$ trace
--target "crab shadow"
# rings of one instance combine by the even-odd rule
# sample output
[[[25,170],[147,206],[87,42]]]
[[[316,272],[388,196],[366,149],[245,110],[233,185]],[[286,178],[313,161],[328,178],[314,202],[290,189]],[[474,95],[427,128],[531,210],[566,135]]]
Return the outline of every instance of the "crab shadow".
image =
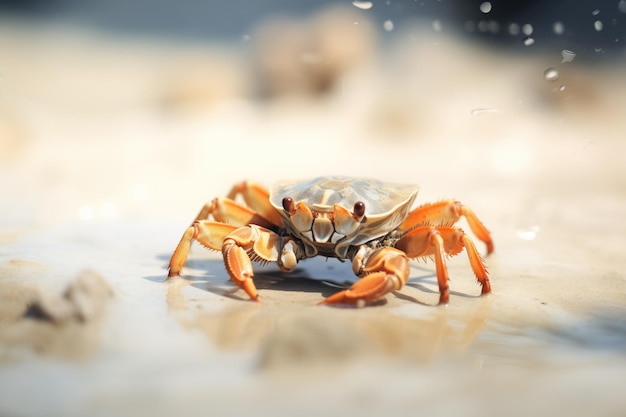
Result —
[[[354,282],[358,281],[358,277],[354,276],[349,262],[318,257],[301,261],[298,267],[290,272],[282,272],[273,264],[265,265],[255,264],[255,273],[254,280],[256,288],[261,291],[266,290],[281,292],[302,292],[319,294],[321,300],[351,286]],[[186,263],[182,278],[193,287],[217,295],[233,299],[245,301],[250,299],[230,279],[225,269],[222,259],[190,257]],[[417,289],[420,293],[439,294],[436,275],[433,269],[419,265],[412,264],[410,277],[402,290],[391,292],[391,295],[405,301],[422,305],[430,304],[407,293],[406,288]],[[143,278],[153,282],[168,283],[165,270],[167,264],[164,264],[164,273],[160,276],[147,276]],[[475,296],[451,290],[449,293],[460,297],[475,298]],[[170,254],[161,254],[156,258],[165,262],[169,262]],[[382,305],[386,303],[384,299],[371,305]]]
[[[320,265],[318,258],[302,262],[294,271],[286,273],[281,271],[274,265],[254,264],[254,282],[257,290],[270,290],[284,292],[298,292],[317,293],[323,297],[327,297],[338,291],[349,287],[357,278],[350,276],[350,270],[342,271],[341,265]],[[189,258],[186,263],[182,276],[192,287],[218,295],[238,300],[248,300],[247,295],[238,288],[230,279],[224,267],[222,259],[196,258]],[[168,283],[164,265],[164,272],[162,276],[147,276],[143,278],[156,283]],[[162,254],[156,257],[160,260],[169,261],[169,255]]]

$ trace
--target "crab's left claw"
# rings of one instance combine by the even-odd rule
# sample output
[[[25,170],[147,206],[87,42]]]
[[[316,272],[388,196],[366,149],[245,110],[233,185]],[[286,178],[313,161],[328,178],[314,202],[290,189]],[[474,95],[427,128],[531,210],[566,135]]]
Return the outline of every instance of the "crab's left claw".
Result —
[[[359,269],[359,276],[362,278],[349,288],[333,295],[318,303],[323,304],[365,305],[381,298],[391,291],[398,290],[402,287],[407,280],[409,275],[409,266],[408,259],[405,254],[401,251],[391,247],[385,247],[374,252],[368,257],[363,267]],[[358,258],[356,262],[361,261]]]

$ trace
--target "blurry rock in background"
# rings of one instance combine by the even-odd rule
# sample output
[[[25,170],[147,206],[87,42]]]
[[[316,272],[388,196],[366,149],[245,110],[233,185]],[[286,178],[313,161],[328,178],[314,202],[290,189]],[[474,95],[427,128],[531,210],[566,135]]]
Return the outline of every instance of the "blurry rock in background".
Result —
[[[258,76],[258,91],[264,96],[297,95],[315,95],[325,93],[336,87],[343,74],[362,65],[373,58],[377,48],[377,33],[372,22],[368,17],[345,7],[329,7],[307,19],[289,18],[274,18],[263,22],[253,35],[254,51],[254,67]]]
[[[160,76],[162,82],[157,100],[165,111],[203,111],[224,100],[235,99],[249,96],[251,88],[248,64],[242,59],[220,48],[200,47],[182,53],[171,51],[177,59],[164,63]]]

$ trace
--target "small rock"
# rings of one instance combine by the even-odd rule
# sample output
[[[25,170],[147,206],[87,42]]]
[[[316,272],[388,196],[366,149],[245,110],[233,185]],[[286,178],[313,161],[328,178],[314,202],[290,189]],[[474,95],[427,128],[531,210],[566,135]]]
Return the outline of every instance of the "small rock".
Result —
[[[104,310],[105,304],[108,299],[113,297],[113,290],[107,281],[94,271],[87,270],[83,272],[74,280],[70,284],[62,296],[41,292],[26,312],[25,316],[51,321],[60,324],[71,321],[88,322],[99,316]]]

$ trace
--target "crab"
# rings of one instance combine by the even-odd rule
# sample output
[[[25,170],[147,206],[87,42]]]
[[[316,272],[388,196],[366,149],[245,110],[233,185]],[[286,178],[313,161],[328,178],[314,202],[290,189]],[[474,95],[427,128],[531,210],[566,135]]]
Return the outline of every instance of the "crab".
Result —
[[[486,244],[487,254],[493,253],[494,246],[489,232],[470,208],[455,200],[444,200],[410,209],[419,190],[418,186],[382,182],[374,179],[330,176],[306,181],[282,181],[274,184],[270,191],[255,182],[246,181],[236,184],[226,198],[216,198],[203,206],[192,225],[186,229],[169,262],[168,279],[180,275],[193,241],[197,241],[207,248],[222,252],[225,268],[232,281],[253,300],[260,301],[253,279],[254,274],[252,262],[274,262],[284,272],[292,271],[300,260],[317,256],[351,261],[354,274],[360,279],[348,288],[326,298],[317,304],[366,305],[382,299],[388,292],[399,290],[409,279],[409,259],[434,258],[440,295],[439,305],[450,302],[446,258],[466,250],[470,265],[481,287],[481,295],[492,291],[486,267],[473,241],[456,223],[463,216],[476,237]],[[240,196],[246,205],[236,201]]]

